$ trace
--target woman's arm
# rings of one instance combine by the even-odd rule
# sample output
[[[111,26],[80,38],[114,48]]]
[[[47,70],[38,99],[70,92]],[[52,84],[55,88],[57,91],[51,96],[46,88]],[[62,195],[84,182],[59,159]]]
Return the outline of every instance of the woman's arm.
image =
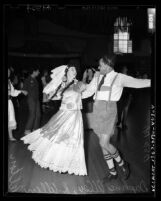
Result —
[[[85,72],[83,74],[82,82],[85,83],[86,83],[87,74],[87,70],[85,70]]]
[[[85,88],[82,92],[82,99],[83,99],[87,98],[91,96],[96,92],[97,84],[98,75],[96,73],[95,75],[90,83],[85,85]]]

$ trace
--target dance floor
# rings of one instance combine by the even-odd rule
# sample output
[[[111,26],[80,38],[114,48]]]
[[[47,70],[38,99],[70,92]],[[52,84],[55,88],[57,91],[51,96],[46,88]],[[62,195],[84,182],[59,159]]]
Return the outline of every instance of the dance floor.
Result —
[[[85,128],[84,137],[84,143],[88,176],[78,176],[65,174],[55,173],[47,169],[42,168],[31,159],[31,152],[27,149],[27,145],[25,145],[19,139],[15,142],[9,141],[8,152],[8,192],[25,193],[59,194],[122,194],[126,193],[131,194],[146,193],[150,192],[150,89],[138,89],[135,93],[129,111],[127,123],[128,129],[124,131],[120,129],[116,128],[114,137],[112,138],[112,142],[121,152],[125,160],[129,162],[131,171],[129,179],[125,181],[120,175],[115,181],[107,181],[107,183],[103,184],[102,179],[106,173],[107,169],[96,134],[92,130]],[[18,139],[23,136],[25,122],[26,120],[26,114],[24,106],[22,102],[17,115],[17,120],[19,124],[19,128],[13,135]],[[50,118],[54,111],[48,110],[42,115],[42,126]]]

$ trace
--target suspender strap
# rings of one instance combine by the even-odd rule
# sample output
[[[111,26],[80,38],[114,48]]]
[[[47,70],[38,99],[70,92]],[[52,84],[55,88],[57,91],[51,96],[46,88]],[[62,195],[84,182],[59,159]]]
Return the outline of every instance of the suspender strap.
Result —
[[[118,75],[118,73],[117,73],[114,78],[111,84],[109,94],[109,101],[111,101],[111,97],[112,89],[114,83]]]

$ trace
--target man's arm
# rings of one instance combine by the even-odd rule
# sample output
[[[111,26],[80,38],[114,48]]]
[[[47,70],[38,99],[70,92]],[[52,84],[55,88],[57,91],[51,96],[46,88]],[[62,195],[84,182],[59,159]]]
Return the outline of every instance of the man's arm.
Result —
[[[18,96],[22,91],[21,90],[17,90],[14,88],[12,84],[11,85],[11,94],[10,95],[14,97]]]
[[[150,87],[151,85],[151,80],[149,79],[142,79],[134,78],[134,77],[122,74],[119,74],[121,81],[121,85],[124,87],[139,88],[143,88]]]

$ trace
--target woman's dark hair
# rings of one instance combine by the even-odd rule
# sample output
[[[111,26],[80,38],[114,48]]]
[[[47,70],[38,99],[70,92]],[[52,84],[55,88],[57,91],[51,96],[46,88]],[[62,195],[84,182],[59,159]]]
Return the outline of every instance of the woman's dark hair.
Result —
[[[63,76],[67,77],[67,73],[70,67],[75,67],[77,73],[78,66],[73,62],[70,62],[67,66],[67,68],[65,70],[65,75]],[[71,81],[73,82],[71,82],[62,90],[61,95],[63,94],[65,90],[69,88],[74,82],[74,80]],[[58,88],[57,92],[59,90]],[[65,82],[66,82],[66,81],[65,80]]]
[[[67,79],[67,73],[70,67],[75,67],[76,68],[74,64],[70,63],[72,64],[68,64],[66,69],[65,70],[65,75],[64,75]],[[64,88],[62,89],[64,90],[62,90],[60,95],[62,95],[66,89],[70,87],[74,82],[74,80],[71,81],[73,82],[71,82]],[[60,89],[62,85],[62,82],[57,88],[53,96],[52,95],[52,99],[57,93]],[[68,80],[64,81],[65,82]],[[76,70],[77,72],[77,69]]]
[[[79,79],[80,77],[81,72],[80,71],[80,65],[79,60],[75,59],[71,59],[68,63],[67,67],[68,65],[68,69],[71,67],[75,67],[77,73],[76,78]]]

